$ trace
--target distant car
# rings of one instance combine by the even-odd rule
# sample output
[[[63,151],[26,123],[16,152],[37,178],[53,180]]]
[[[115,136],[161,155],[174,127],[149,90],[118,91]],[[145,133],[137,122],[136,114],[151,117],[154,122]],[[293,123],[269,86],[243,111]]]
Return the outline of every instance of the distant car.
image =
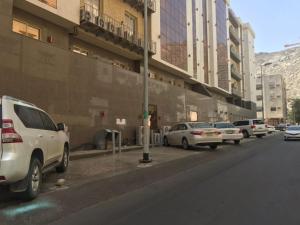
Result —
[[[244,138],[248,138],[251,136],[255,136],[258,138],[262,138],[262,137],[267,135],[268,130],[267,126],[262,120],[256,119],[250,119],[246,120],[236,121],[233,123],[236,127],[240,128],[243,134]]]
[[[172,145],[177,146],[181,145],[184,149],[188,149],[191,146],[208,146],[212,149],[217,149],[218,145],[222,143],[222,135],[220,131],[212,126],[212,125],[208,123],[194,122],[187,122],[183,123],[179,123],[172,126],[170,130],[164,135],[163,141],[165,146]]]
[[[275,126],[269,125],[267,125],[269,135],[270,134],[276,132]]]
[[[286,124],[282,124],[284,123],[276,125],[275,129],[281,131],[285,131],[287,129],[288,125]]]
[[[284,140],[286,141],[290,140],[294,140],[299,139],[300,141],[300,126],[289,126],[285,132],[284,136]]]
[[[234,141],[235,144],[240,144],[240,142],[243,138],[243,136],[242,132],[240,128],[236,128],[232,123],[226,122],[216,122],[218,123],[214,123],[213,126],[221,131],[222,135],[223,142],[224,141]]]

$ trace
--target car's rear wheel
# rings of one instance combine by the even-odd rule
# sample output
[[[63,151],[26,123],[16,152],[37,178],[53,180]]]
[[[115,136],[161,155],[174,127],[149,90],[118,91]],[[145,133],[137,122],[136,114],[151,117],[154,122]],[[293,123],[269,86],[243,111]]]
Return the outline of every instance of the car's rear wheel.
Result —
[[[31,200],[37,197],[40,191],[40,187],[42,182],[42,178],[41,163],[37,158],[32,158],[30,164],[30,166],[27,179],[27,190],[22,193],[22,197],[27,200]]]
[[[234,143],[235,145],[239,145],[240,144],[240,140],[234,140]]]
[[[183,138],[182,143],[183,150],[184,149],[186,150],[189,149],[189,144],[187,139],[185,138]]]
[[[163,145],[165,146],[169,146],[168,140],[169,139],[165,136],[163,140]]]
[[[68,167],[69,163],[69,151],[66,145],[64,148],[63,158],[59,166],[57,168],[56,166],[56,170],[58,173],[62,173],[66,171]]]
[[[249,138],[250,136],[248,132],[249,131],[243,130],[242,133],[244,138]]]
[[[210,145],[210,149],[212,150],[216,150],[218,147],[218,145]]]

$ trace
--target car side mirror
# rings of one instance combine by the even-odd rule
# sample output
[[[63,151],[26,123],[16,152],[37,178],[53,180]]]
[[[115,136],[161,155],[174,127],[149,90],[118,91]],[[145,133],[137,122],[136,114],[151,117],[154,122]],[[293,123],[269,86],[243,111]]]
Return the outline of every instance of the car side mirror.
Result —
[[[65,131],[66,127],[64,123],[58,123],[57,126],[57,130],[60,131]]]

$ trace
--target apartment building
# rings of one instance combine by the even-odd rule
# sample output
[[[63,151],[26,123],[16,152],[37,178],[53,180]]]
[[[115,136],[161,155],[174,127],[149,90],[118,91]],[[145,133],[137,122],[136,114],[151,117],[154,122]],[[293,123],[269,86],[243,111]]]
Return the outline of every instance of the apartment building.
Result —
[[[262,75],[264,76],[259,75],[256,80],[256,87],[257,109],[257,118],[264,118],[267,123],[271,125],[275,125],[286,122],[287,116],[287,110],[286,87],[285,82],[281,75]]]
[[[124,130],[124,143],[134,144],[136,127],[142,125],[143,116],[143,54],[145,44],[149,46],[149,112],[151,116],[151,128],[156,130],[179,121],[208,121],[233,120],[254,117],[253,107],[248,107],[245,101],[251,102],[251,98],[245,98],[246,88],[250,89],[251,85],[245,86],[243,65],[253,63],[250,59],[241,60],[243,48],[242,24],[229,9],[229,2],[222,0],[213,1],[203,0],[148,0],[148,15],[143,14],[144,2],[139,0],[72,0],[72,4],[67,0],[1,0],[0,5],[0,58],[1,82],[0,95],[11,95],[34,103],[48,111],[57,122],[64,121],[70,128],[73,147],[92,142],[94,136],[97,131],[106,128],[117,129],[116,119],[126,119],[126,126]],[[144,16],[148,16],[149,26],[149,44],[144,42]],[[237,33],[230,32],[230,24],[235,28]],[[231,44],[238,52],[230,51]],[[245,48],[249,48],[250,44],[245,44]]]

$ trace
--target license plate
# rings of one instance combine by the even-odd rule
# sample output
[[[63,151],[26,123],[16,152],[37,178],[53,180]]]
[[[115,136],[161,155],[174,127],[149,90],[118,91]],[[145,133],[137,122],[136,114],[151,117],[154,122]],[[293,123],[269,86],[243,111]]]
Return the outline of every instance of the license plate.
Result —
[[[206,136],[213,136],[213,133],[206,133]]]
[[[233,134],[233,131],[226,131],[226,134]]]

